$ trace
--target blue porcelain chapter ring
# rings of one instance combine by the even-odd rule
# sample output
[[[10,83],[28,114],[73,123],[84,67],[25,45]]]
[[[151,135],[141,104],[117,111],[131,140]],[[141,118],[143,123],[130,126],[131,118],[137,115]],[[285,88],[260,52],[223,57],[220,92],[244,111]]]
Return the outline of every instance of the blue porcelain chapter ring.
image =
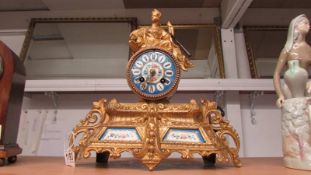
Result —
[[[176,62],[175,58],[170,53],[163,50],[159,48],[147,48],[137,52],[135,55],[133,55],[129,61],[127,69],[127,77],[128,83],[130,87],[135,93],[139,95],[143,98],[147,100],[158,100],[172,95],[177,88],[179,82],[180,76],[180,70],[179,66]]]

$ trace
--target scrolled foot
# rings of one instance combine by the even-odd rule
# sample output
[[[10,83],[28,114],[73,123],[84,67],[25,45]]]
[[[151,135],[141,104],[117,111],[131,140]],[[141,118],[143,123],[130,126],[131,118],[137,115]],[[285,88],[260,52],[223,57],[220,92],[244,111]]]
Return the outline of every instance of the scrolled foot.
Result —
[[[8,163],[15,163],[17,160],[17,156],[10,156],[12,157],[8,157]]]
[[[217,154],[213,153],[207,156],[203,156],[202,159],[203,157],[204,167],[214,167],[216,162],[216,155]]]
[[[105,152],[101,153],[97,153],[96,156],[96,163],[105,164],[109,163],[108,162],[109,157],[110,153],[108,152]]]

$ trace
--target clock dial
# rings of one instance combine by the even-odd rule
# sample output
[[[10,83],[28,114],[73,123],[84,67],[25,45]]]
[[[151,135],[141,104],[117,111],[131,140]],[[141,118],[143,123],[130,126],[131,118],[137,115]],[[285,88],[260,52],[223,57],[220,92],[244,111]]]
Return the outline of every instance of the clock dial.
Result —
[[[146,49],[135,54],[129,61],[127,78],[130,86],[133,90],[144,98],[150,100],[163,98],[174,91],[177,87],[179,80],[180,73],[179,68],[174,59],[172,55],[167,52],[160,49]]]

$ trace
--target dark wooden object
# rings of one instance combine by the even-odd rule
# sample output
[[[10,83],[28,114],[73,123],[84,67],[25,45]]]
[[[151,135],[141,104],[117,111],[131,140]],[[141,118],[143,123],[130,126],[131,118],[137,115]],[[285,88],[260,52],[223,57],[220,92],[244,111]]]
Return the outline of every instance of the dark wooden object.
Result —
[[[0,75],[0,123],[1,127],[0,146],[0,158],[4,164],[6,159],[7,159],[9,163],[14,163],[16,160],[16,155],[21,153],[22,149],[16,144],[18,132],[19,122],[24,91],[25,83],[25,69],[23,64],[20,60],[18,56],[1,41],[0,42],[0,56],[2,60],[3,70],[2,75]]]

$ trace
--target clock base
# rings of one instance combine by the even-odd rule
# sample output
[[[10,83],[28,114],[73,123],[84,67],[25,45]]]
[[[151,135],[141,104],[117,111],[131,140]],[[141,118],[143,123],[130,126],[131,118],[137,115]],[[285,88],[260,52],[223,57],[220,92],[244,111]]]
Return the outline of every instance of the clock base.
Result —
[[[121,152],[131,152],[135,158],[139,159],[149,170],[153,170],[162,160],[167,158],[171,153],[176,152],[181,153],[181,158],[186,159],[192,158],[194,153],[200,154],[204,161],[205,166],[211,166],[218,162],[232,162],[235,166],[240,167],[241,163],[238,155],[240,144],[239,136],[229,122],[224,120],[215,102],[204,100],[199,105],[194,99],[187,103],[166,103],[165,101],[155,102],[119,103],[115,98],[108,102],[105,98],[93,103],[93,108],[87,115],[85,119],[81,120],[79,124],[73,129],[72,134],[69,138],[69,148],[74,152],[77,159],[90,157],[92,150],[97,153],[96,163],[107,163],[109,157],[116,158],[121,157]],[[234,146],[230,146],[227,140],[228,136],[232,138]]]
[[[17,155],[20,154],[21,154],[22,150],[17,144],[12,146],[0,145],[0,157],[1,161],[0,163],[1,165],[5,165],[6,163],[6,158],[8,163],[15,163],[17,160]]]

